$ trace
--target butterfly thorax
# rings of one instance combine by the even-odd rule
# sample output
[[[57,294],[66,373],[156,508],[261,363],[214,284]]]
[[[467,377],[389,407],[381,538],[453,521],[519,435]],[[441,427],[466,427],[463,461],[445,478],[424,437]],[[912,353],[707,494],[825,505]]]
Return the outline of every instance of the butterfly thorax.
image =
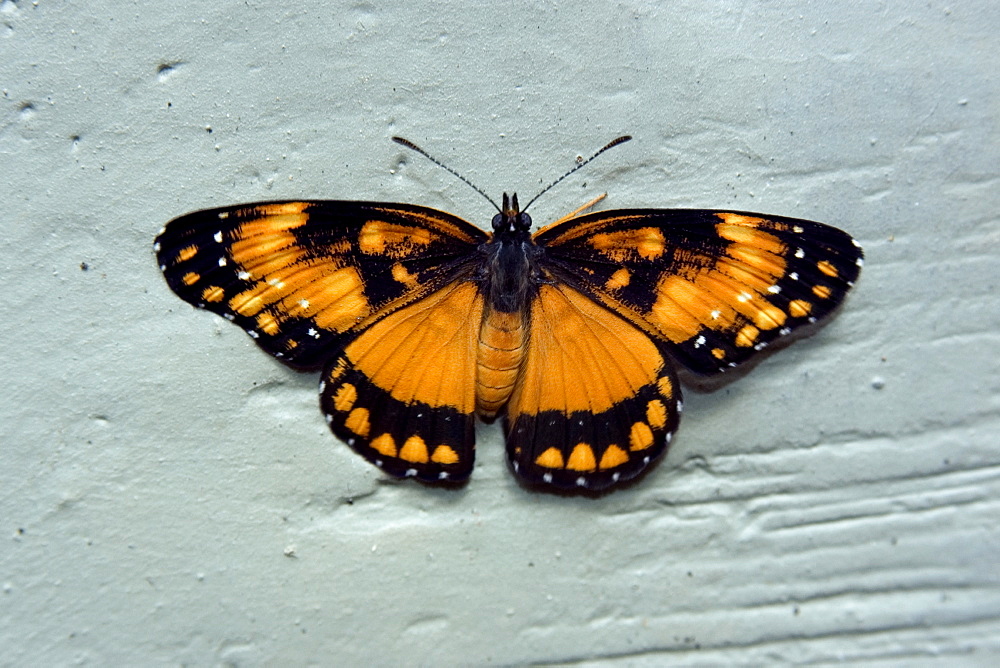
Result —
[[[536,260],[542,251],[530,238],[531,219],[527,214],[519,211],[516,194],[510,200],[504,192],[502,211],[493,218],[493,236],[480,247],[484,256],[476,278],[485,301],[477,354],[477,410],[484,418],[492,418],[507,401],[516,383],[518,374],[523,362],[529,328],[529,306],[538,290],[540,271]]]

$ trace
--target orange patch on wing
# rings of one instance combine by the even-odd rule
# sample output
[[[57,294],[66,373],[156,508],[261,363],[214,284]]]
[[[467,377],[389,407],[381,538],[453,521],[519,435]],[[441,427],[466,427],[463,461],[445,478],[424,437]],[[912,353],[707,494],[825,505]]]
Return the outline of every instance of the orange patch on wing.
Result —
[[[574,411],[603,412],[620,402],[636,395],[643,386],[655,383],[664,365],[662,357],[650,338],[626,321],[615,316],[588,298],[564,285],[542,284],[532,306],[528,348],[518,381],[507,408],[512,418],[521,413],[535,414],[545,410],[558,410],[567,414]]]
[[[177,255],[176,262],[181,262],[186,261],[190,259],[195,256],[198,250],[197,246],[191,245],[180,250]]]
[[[645,227],[637,229],[631,229],[595,234],[589,239],[589,243],[593,248],[613,261],[620,262],[637,255],[642,258],[648,260],[659,258],[664,254],[666,247],[666,240],[662,231],[654,227]]]
[[[654,440],[652,431],[647,423],[639,422],[635,422],[630,431],[630,449],[633,451],[638,451],[646,449],[653,445]]]
[[[182,282],[186,285],[190,286],[196,283],[200,280],[200,274],[193,272],[189,272],[184,274],[182,278]]]
[[[409,437],[399,451],[398,457],[407,461],[417,463],[427,463],[429,460],[429,455],[426,444],[420,436],[414,435]]]
[[[358,245],[361,251],[368,254],[383,254],[392,257],[401,258],[409,256],[425,248],[437,237],[431,230],[415,225],[392,222],[381,220],[372,220],[365,223],[358,234]]]
[[[240,228],[237,239],[233,241],[229,249],[230,256],[240,267],[255,274],[268,274],[268,269],[284,267],[299,262],[303,252],[294,234],[286,229],[275,229],[266,233],[242,236],[243,228],[249,225],[260,225],[264,223],[249,223]]]
[[[380,453],[388,457],[397,457],[397,450],[395,442],[392,436],[388,433],[384,433],[372,440],[369,447],[371,447]]]
[[[417,276],[411,273],[400,263],[395,263],[391,269],[391,274],[394,280],[411,288],[417,287],[418,283]]]
[[[256,319],[257,328],[267,334],[273,336],[279,332],[280,328],[278,320],[270,313],[264,312],[258,315]]]
[[[338,388],[333,398],[333,403],[336,410],[344,412],[350,410],[353,406],[358,397],[357,388],[352,384],[346,383]]]
[[[629,285],[631,276],[628,270],[624,268],[620,268],[612,274],[612,276],[606,281],[605,286],[606,289],[611,290],[618,289]]]
[[[447,445],[440,445],[435,448],[430,460],[436,463],[448,465],[458,463],[459,458],[454,449]]]
[[[258,265],[254,270],[255,280],[250,282],[251,287],[229,299],[229,307],[241,315],[252,316],[268,306],[277,305],[282,313],[298,317],[312,318],[318,327],[338,332],[347,330],[371,312],[359,271],[352,267],[340,267],[336,264],[319,260],[299,260],[297,252],[285,254],[284,261],[271,260],[266,268]]]
[[[724,221],[716,225],[716,232],[723,238],[738,244],[742,244],[780,256],[786,252],[787,247],[780,239],[759,227],[765,221],[761,218],[729,213],[718,213],[715,215]]]
[[[734,243],[727,248],[726,255],[709,266],[701,266],[691,258],[685,265],[690,267],[678,273],[666,273],[657,284],[657,298],[647,316],[668,340],[678,343],[691,339],[705,328],[720,331],[730,329],[740,316],[752,320],[762,329],[770,329],[784,324],[785,314],[764,298],[776,281],[782,277],[787,265],[780,253],[786,248],[776,237],[747,225],[758,219],[730,214],[716,214],[729,216],[740,223],[727,222],[716,225],[718,233]]]
[[[817,263],[817,267],[819,271],[826,275],[830,277],[834,277],[838,276],[838,272],[836,268],[833,264],[826,260],[822,260]]]
[[[535,459],[535,463],[540,466],[547,468],[563,468],[565,464],[562,454],[558,448],[554,447],[550,447],[543,452]]]
[[[344,423],[346,427],[356,434],[362,437],[367,437],[370,429],[369,412],[366,408],[355,408],[348,416]]]
[[[348,367],[347,361],[341,357],[330,371],[327,378],[328,382],[335,383],[344,373]]]
[[[374,324],[345,348],[345,354],[356,369],[363,373],[372,383],[403,403],[418,401],[433,406],[451,406],[463,413],[472,413],[475,407],[475,371],[478,327],[481,321],[483,300],[472,282],[456,282],[410,305],[396,311]]]
[[[736,334],[735,343],[738,347],[748,347],[753,346],[760,332],[760,331],[757,327],[747,324]]]
[[[606,449],[601,458],[599,465],[600,470],[606,470],[623,464],[629,462],[629,457],[626,451],[616,445],[612,444]]]
[[[589,444],[583,443],[578,443],[573,449],[566,463],[566,468],[570,470],[579,471],[592,471],[596,470],[597,464],[593,450]]]
[[[784,324],[787,318],[786,314],[779,308],[770,304],[764,304],[754,315],[753,319],[756,326],[763,330],[773,329]]]
[[[803,300],[794,300],[789,303],[789,313],[794,317],[803,317],[809,314],[812,310],[812,306],[810,302]]]
[[[827,286],[823,285],[817,285],[812,288],[812,292],[821,299],[825,299],[829,298],[833,291]]]
[[[410,228],[417,230],[425,228],[429,230],[438,231],[445,235],[454,237],[469,243],[476,243],[478,239],[469,235],[467,230],[463,227],[456,225],[450,220],[444,217],[435,216],[434,212],[406,210],[404,215],[408,221],[412,221],[412,226],[405,224],[393,223],[378,221],[383,225],[391,227],[383,228],[394,234],[393,226],[397,228],[406,228],[394,230],[402,233],[404,242]],[[387,218],[400,215],[400,211],[389,208],[383,208],[375,206],[370,210],[384,214]]]
[[[652,400],[647,403],[646,414],[647,421],[653,428],[662,429],[665,427],[667,418],[666,406],[660,400]]]
[[[202,299],[207,302],[213,303],[223,300],[225,296],[223,289],[217,286],[208,286],[202,293]]]

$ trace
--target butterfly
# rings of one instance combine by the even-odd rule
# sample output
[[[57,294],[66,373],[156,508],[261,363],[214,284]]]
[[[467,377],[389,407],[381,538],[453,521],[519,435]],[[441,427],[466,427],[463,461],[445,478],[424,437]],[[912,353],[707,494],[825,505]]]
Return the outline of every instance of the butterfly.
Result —
[[[859,275],[863,257],[859,244],[843,231],[818,222],[742,211],[689,209],[628,209],[572,214],[532,233],[532,218],[505,192],[489,233],[447,212],[416,205],[361,201],[302,200],[250,203],[189,213],[167,223],[153,246],[168,286],[187,302],[218,314],[245,330],[263,350],[296,369],[320,369],[320,407],[334,434],[389,475],[436,483],[462,483],[474,469],[474,418],[502,419],[509,465],[522,482],[548,489],[601,491],[635,477],[663,456],[677,428],[682,405],[675,364],[708,376],[741,365],[773,341],[828,314],[841,303]],[[551,187],[610,147],[630,139],[622,136],[576,166]],[[408,141],[395,138],[399,142],[441,163]]]

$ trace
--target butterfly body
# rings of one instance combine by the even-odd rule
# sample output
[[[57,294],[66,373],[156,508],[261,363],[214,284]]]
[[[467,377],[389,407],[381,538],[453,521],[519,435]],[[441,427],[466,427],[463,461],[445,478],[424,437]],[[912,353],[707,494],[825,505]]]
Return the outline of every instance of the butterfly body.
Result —
[[[525,482],[563,489],[601,490],[638,475],[664,454],[677,427],[681,406],[673,359],[699,373],[712,374],[740,364],[775,339],[832,311],[859,275],[861,249],[845,232],[811,221],[734,211],[648,209],[599,212],[569,218],[532,233],[530,217],[505,195],[491,235],[450,214],[423,207],[391,203],[318,200],[258,203],[197,212],[170,221],[156,241],[157,258],[171,288],[187,301],[220,314],[243,328],[266,351],[296,368],[321,368],[321,408],[333,432],[368,460],[391,475],[433,482],[463,482],[472,472],[474,457],[474,419],[502,416],[510,467]]]

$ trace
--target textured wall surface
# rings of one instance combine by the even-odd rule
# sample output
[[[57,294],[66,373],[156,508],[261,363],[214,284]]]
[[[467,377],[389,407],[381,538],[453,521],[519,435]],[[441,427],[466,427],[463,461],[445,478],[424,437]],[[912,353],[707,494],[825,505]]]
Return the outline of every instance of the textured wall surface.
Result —
[[[341,660],[449,664],[628,660],[635,665],[888,660],[912,665],[938,657],[976,665],[1000,659],[1000,344],[997,261],[1000,257],[1000,144],[996,41],[1000,4],[987,0],[958,3],[502,2],[66,2],[1,0],[0,5],[0,285],[0,378],[0,663],[299,663]],[[155,265],[150,243],[164,221],[190,210],[244,201],[305,197],[402,201],[444,208],[486,227],[493,211],[473,190],[388,139],[399,133],[423,145],[493,194],[536,191],[584,155],[623,132],[637,137],[557,187],[531,209],[537,223],[552,220],[606,190],[606,207],[732,207],[824,221],[848,230],[866,246],[867,266],[841,313],[821,329],[712,393],[687,391],[685,418],[669,457],[639,484],[597,499],[556,497],[522,490],[505,468],[499,426],[478,425],[479,462],[471,484],[457,492],[389,481],[330,435],[317,407],[317,375],[292,372],[258,350],[245,334],[216,316],[191,309],[168,290]]]

